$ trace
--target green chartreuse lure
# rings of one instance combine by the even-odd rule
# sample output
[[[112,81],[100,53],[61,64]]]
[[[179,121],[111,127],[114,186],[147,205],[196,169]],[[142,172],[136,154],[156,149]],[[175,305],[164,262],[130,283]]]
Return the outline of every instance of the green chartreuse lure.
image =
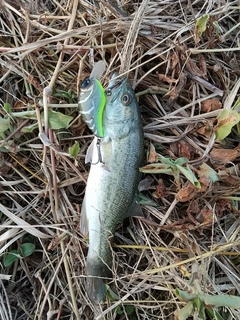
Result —
[[[105,65],[103,61],[98,61],[95,65],[89,77],[85,78],[82,82],[80,88],[80,92],[78,104],[81,115],[84,121],[88,126],[91,131],[98,137],[100,138],[104,137],[103,126],[103,112],[105,105],[106,101],[106,97],[104,89],[99,80],[104,72],[105,70]]]

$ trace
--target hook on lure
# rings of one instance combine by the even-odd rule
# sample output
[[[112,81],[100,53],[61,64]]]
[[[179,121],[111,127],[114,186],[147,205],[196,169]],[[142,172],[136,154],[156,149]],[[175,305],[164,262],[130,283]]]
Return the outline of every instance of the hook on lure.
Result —
[[[82,82],[80,88],[80,92],[78,104],[80,113],[83,119],[86,123],[91,131],[98,137],[102,138],[104,136],[102,120],[103,116],[103,111],[105,106],[106,100],[106,96],[103,88],[99,80],[103,74],[106,68],[103,61],[98,61],[95,65],[89,77],[85,78]]]
[[[91,164],[91,165],[95,165],[99,163],[103,163],[104,164],[102,160],[102,156],[100,148],[101,139],[99,138],[98,137],[96,144],[98,156],[98,158],[97,162],[93,163],[92,161]]]

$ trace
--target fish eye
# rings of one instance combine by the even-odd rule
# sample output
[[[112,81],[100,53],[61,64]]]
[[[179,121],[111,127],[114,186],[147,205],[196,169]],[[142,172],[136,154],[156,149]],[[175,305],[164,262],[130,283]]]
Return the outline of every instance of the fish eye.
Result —
[[[88,77],[86,77],[81,83],[81,87],[80,85],[81,89],[86,89],[91,83],[91,79]]]
[[[121,100],[124,106],[125,105],[126,106],[130,104],[132,100],[131,96],[129,94],[125,93],[125,95],[124,93],[121,99]]]

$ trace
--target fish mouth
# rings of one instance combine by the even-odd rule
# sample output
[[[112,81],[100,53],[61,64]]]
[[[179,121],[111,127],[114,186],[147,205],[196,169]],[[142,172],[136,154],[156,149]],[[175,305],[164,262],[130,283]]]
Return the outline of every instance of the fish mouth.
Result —
[[[114,73],[111,77],[110,81],[106,90],[106,95],[108,96],[112,95],[113,91],[114,90],[118,89],[121,86],[127,81],[127,77],[123,77],[119,78],[118,75],[119,77],[118,73]]]

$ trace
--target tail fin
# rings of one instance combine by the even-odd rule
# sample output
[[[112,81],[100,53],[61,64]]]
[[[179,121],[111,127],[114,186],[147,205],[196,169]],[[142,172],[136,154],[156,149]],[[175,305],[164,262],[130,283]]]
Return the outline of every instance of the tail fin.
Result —
[[[91,301],[96,304],[101,302],[101,301],[105,300],[106,292],[106,287],[104,281],[105,280],[110,277],[111,279],[111,270],[110,266],[112,265],[112,256],[110,250],[108,251],[110,252],[105,252],[105,258],[104,260],[99,257],[92,257],[88,255],[87,260],[87,280],[86,287],[88,295]]]
[[[91,301],[95,304],[99,303],[105,299],[106,293],[106,287],[103,281],[100,277],[90,276],[87,279],[87,283],[86,287],[88,295]]]

